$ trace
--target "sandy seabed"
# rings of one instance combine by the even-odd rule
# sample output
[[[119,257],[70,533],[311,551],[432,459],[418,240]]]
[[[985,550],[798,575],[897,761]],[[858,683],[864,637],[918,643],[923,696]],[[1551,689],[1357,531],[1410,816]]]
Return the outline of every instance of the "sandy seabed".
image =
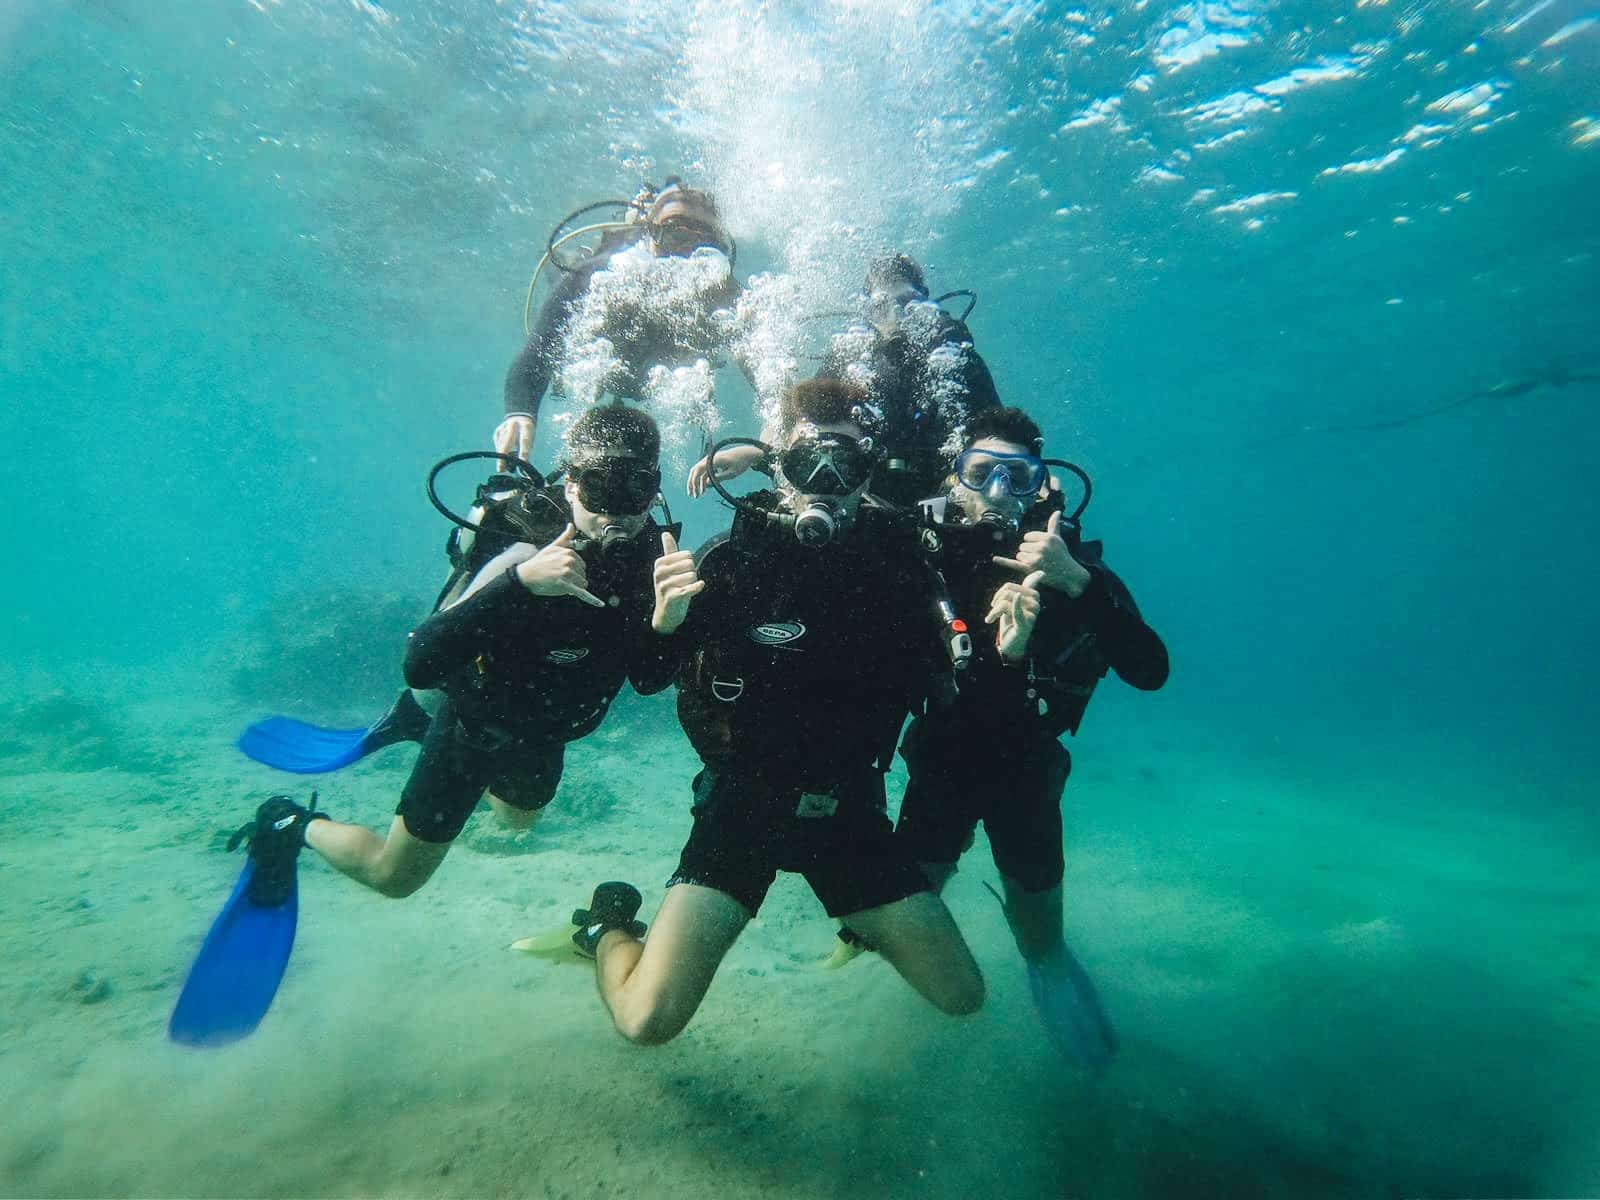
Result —
[[[373,896],[304,856],[298,946],[274,1008],[256,1035],[229,1049],[199,1052],[167,1043],[163,1028],[190,960],[240,867],[221,841],[270,792],[311,786],[242,760],[230,737],[255,711],[193,699],[132,704],[86,756],[79,731],[31,731],[0,746],[0,1094],[0,1193],[6,1196],[779,1197],[1567,1196],[1600,1194],[1600,901],[1595,830],[1576,804],[1521,805],[1535,785],[1404,756],[1366,755],[1361,777],[1305,756],[1251,752],[1138,728],[1094,732],[1077,747],[1067,809],[1070,940],[1100,985],[1123,1042],[1122,1058],[1098,1084],[1075,1077],[1049,1050],[998,909],[980,884],[995,875],[982,836],[946,895],[990,982],[987,1009],[967,1021],[939,1017],[876,958],[821,971],[834,929],[799,878],[782,877],[685,1034],[664,1049],[634,1049],[612,1032],[586,966],[509,953],[510,940],[560,923],[602,878],[636,881],[652,913],[686,831],[693,758],[663,708],[635,705],[570,754],[564,788],[538,829],[514,836],[481,808],[432,883],[405,903]],[[415,751],[401,747],[318,783],[332,814],[384,828]]]

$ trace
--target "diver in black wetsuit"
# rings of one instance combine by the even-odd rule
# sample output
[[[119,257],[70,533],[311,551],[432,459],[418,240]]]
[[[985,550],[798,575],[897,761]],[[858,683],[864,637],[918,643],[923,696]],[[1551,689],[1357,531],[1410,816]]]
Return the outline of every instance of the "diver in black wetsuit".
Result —
[[[543,546],[519,541],[483,565],[459,599],[431,615],[410,635],[405,661],[405,678],[411,688],[442,688],[447,697],[432,720],[387,836],[299,810],[303,841],[342,872],[389,897],[410,896],[430,878],[487,788],[494,808],[513,826],[527,828],[553,796],[562,773],[564,746],[596,729],[626,678],[642,694],[658,692],[670,683],[676,666],[672,643],[651,628],[658,599],[653,579],[658,553],[671,542],[647,513],[659,490],[659,431],[647,413],[617,405],[590,408],[570,429],[567,481],[543,494],[550,516]]]
[[[866,321],[837,336],[816,378],[848,380],[865,387],[868,398],[860,418],[885,455],[873,478],[873,496],[907,509],[937,490],[947,471],[955,440],[969,417],[1000,405],[994,381],[965,323],[933,303],[920,266],[904,254],[892,254],[876,259],[868,269],[865,287]],[[748,447],[735,447],[716,454],[716,478],[725,481],[758,464],[759,456]],[[690,474],[689,494],[699,496],[710,483],[711,464],[703,459]]]
[[[590,289],[595,275],[610,266],[615,255],[640,246],[656,257],[687,256],[700,247],[716,248],[732,260],[734,246],[711,195],[671,179],[655,196],[636,225],[607,234],[594,254],[569,272],[543,304],[528,340],[507,371],[504,390],[505,417],[493,436],[495,449],[528,459],[535,438],[541,401],[561,363],[565,336],[575,307]],[[695,314],[694,329],[676,328],[647,314],[627,314],[603,331],[623,364],[625,377],[611,386],[618,395],[641,398],[649,368],[706,356],[719,347],[726,335],[711,322],[711,312],[735,306],[741,289],[729,270],[725,285],[704,296],[704,312]]]
[[[596,956],[600,990],[619,1030],[638,1043],[661,1043],[676,1035],[692,1017],[727,951],[756,912],[779,870],[801,872],[829,913],[848,918],[922,995],[951,1015],[974,1012],[983,1002],[983,980],[956,926],[885,815],[883,775],[907,711],[920,701],[945,658],[935,627],[935,578],[920,559],[903,517],[863,501],[875,460],[852,413],[866,400],[860,387],[835,381],[808,381],[785,396],[776,491],[741,500],[732,532],[662,570],[703,588],[674,637],[682,656],[678,716],[705,765],[694,787],[694,824],[647,943],[639,941],[636,891],[617,904],[619,884],[602,884],[588,910],[580,912],[574,942]]]
[[[1141,617],[1127,588],[1102,560],[1100,543],[1083,541],[1074,519],[1063,519],[1060,492],[1051,488],[1039,427],[1020,409],[1001,408],[979,415],[968,424],[965,450],[956,458],[948,496],[925,504],[924,548],[948,582],[955,609],[977,628],[993,626],[995,635],[974,637],[974,653],[955,702],[914,719],[901,746],[910,772],[896,833],[941,889],[982,821],[1002,880],[1005,911],[1046,1027],[1062,1052],[1094,1072],[1106,1066],[1117,1044],[1091,984],[1064,943],[1061,800],[1071,761],[1058,737],[1076,732],[1094,689],[1109,670],[1139,690],[1158,690],[1169,675],[1166,646]]]

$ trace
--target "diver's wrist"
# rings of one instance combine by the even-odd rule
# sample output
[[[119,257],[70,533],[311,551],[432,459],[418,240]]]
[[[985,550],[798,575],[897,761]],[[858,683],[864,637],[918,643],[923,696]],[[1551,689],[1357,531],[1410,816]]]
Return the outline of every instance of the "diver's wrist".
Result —
[[[1053,590],[1061,592],[1075,600],[1081,598],[1093,582],[1093,576],[1086,568],[1069,557],[1068,562],[1056,565],[1054,569],[1047,573],[1042,582]]]

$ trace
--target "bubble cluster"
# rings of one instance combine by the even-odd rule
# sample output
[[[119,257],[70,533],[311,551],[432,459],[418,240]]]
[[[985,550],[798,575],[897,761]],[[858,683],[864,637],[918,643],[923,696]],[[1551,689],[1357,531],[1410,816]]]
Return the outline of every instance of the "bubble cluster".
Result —
[[[909,381],[912,397],[924,415],[936,414],[938,426],[948,432],[942,451],[954,455],[961,447],[962,431],[968,416],[967,377],[975,347],[969,339],[950,339],[950,323],[937,305],[926,300],[906,304],[899,318],[898,332],[916,353],[912,356],[918,375]],[[869,396],[864,423],[871,429],[881,428],[886,416],[889,397],[884,394],[885,379],[877,361],[882,341],[877,331],[865,320],[855,320],[831,338],[829,360],[842,377],[865,388]]]

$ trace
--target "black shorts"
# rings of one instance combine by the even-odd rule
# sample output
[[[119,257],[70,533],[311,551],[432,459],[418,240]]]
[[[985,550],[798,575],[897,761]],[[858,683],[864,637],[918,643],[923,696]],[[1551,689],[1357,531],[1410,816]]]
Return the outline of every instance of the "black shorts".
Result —
[[[693,828],[669,884],[688,883],[713,888],[732,896],[754,916],[780,870],[801,873],[832,918],[888,904],[930,888],[925,875],[894,833],[885,811],[883,776],[871,768],[826,796],[802,793],[798,788],[777,788],[755,776],[720,773],[707,767],[694,781]]]
[[[520,739],[465,727],[448,699],[436,713],[423,742],[420,755],[407,782],[397,809],[411,835],[434,844],[454,841],[486,790],[511,806],[529,811],[543,808],[552,800],[563,771],[564,743]]]
[[[1045,891],[1060,885],[1064,874],[1063,831],[1060,802],[1070,770],[1070,754],[1057,740],[1037,735],[1004,751],[971,736],[953,736],[929,726],[925,718],[917,718],[908,729],[900,751],[908,764],[908,780],[896,832],[916,861],[953,865],[971,845],[977,823],[983,822],[998,870],[1028,891]]]

